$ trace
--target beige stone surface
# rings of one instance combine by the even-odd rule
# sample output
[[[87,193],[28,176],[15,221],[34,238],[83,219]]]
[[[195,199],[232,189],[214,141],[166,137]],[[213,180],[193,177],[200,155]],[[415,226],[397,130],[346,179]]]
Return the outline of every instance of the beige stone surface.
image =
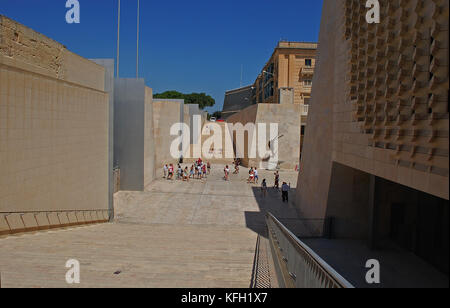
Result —
[[[264,212],[270,211],[280,218],[297,217],[293,204],[282,204],[278,192],[270,191],[267,199],[261,199],[260,190],[245,183],[246,169],[239,176],[233,175],[228,183],[222,179],[223,165],[214,165],[212,174],[205,180],[193,180],[189,182],[157,180],[143,192],[121,192],[116,195],[116,221],[112,223],[0,238],[0,270],[2,277],[2,287],[71,287],[65,283],[65,264],[68,259],[76,258],[81,264],[81,287],[241,287],[246,288],[250,286],[257,236],[264,226]],[[297,174],[293,172],[281,172],[282,180],[291,181],[294,188]],[[272,173],[261,172],[261,176],[272,180]],[[269,186],[274,182],[269,179]],[[122,272],[115,276],[116,271]]]
[[[4,16],[0,15],[0,61],[5,64],[21,69],[66,81],[72,83],[101,91],[104,91],[105,84],[104,75],[104,68],[91,61],[71,52],[63,45],[27,27]]]
[[[172,157],[170,151],[171,143],[178,137],[170,135],[171,126],[177,123],[184,123],[184,102],[179,100],[175,100],[153,99],[153,116],[155,152],[155,168],[161,168],[164,164],[175,163],[179,160]]]
[[[300,192],[297,203],[303,217],[325,217],[332,174],[332,164],[335,162],[420,191],[449,200],[448,156],[448,17],[448,1],[428,1],[422,6],[421,2],[412,1],[400,8],[401,14],[395,14],[395,1],[381,1],[381,24],[368,25],[365,19],[366,9],[361,1],[325,1],[322,19],[317,63],[313,81],[311,106],[309,110],[300,178]]]
[[[269,128],[271,123],[278,124],[278,134],[283,137],[277,138],[278,144],[278,152],[279,168],[289,170],[295,170],[296,166],[299,166],[300,154],[301,132],[301,123],[300,110],[301,106],[298,104],[258,104],[249,107],[238,113],[233,115],[226,120],[231,124],[241,123],[245,125],[248,123],[253,123],[257,125],[260,123],[266,123],[266,135],[267,143],[266,147],[268,150],[268,142],[271,141]],[[249,167],[267,168],[266,158],[261,159],[257,153],[255,158],[251,158],[248,145],[248,134],[245,134],[245,148],[240,151],[243,153],[243,164]]]
[[[150,184],[155,178],[155,158],[156,152],[154,138],[153,110],[153,92],[151,88],[145,87],[145,118],[144,147],[144,187]]]
[[[0,17],[0,168],[0,212],[54,211],[59,210],[95,210],[108,208],[108,97],[104,90],[104,69],[97,64],[70,53],[59,44],[5,17]],[[10,229],[17,230],[35,227],[33,219],[23,220],[18,213],[3,219],[11,221]],[[55,216],[46,220],[50,226],[60,222]]]

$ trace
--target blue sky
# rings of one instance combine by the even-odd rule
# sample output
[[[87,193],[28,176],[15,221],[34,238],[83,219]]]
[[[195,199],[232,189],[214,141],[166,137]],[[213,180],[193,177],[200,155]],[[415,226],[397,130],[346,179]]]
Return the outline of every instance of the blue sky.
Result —
[[[240,87],[241,64],[244,68],[243,81],[244,85],[252,83],[271,55],[279,39],[298,41],[318,41],[322,0],[235,0],[219,1],[215,0],[165,1],[141,0],[140,77],[145,78],[147,85],[153,88],[155,93],[171,90],[177,90],[183,92],[205,92],[215,98],[217,105],[208,111],[221,110],[225,91]],[[67,24],[65,20],[65,0],[0,0],[0,13],[26,25],[65,45],[68,49],[87,58],[116,58],[117,12],[117,0],[79,0],[81,8],[81,24]],[[136,20],[137,0],[121,0],[121,21],[120,77],[135,77],[136,41]]]

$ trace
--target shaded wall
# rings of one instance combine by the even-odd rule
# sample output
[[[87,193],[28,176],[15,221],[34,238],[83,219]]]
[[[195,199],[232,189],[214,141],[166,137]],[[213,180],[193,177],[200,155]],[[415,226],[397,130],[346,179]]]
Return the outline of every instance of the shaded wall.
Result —
[[[242,88],[228,91],[225,93],[225,97],[224,102],[222,113],[222,119],[226,120],[231,116],[245,109],[253,104],[252,99],[253,93],[252,86],[247,86]]]
[[[115,96],[114,103],[115,107],[114,122],[114,153],[115,165],[120,168],[120,186],[121,190],[134,191],[142,191],[154,178],[154,148],[152,90],[146,87],[143,79],[116,79],[115,84]]]

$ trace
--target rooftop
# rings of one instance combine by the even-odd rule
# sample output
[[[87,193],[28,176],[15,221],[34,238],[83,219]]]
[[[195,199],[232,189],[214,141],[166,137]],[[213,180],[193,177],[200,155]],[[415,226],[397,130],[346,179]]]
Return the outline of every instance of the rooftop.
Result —
[[[297,42],[279,41],[277,47],[275,48],[283,48],[302,49],[317,49],[318,47],[318,43],[310,42]]]

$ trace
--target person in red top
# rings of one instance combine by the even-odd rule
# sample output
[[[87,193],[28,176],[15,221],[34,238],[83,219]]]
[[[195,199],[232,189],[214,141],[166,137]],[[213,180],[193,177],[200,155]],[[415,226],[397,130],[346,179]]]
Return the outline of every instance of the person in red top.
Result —
[[[173,164],[170,164],[169,169],[169,174],[167,178],[168,179],[172,180],[173,178],[174,173],[174,169]]]
[[[202,172],[204,176],[205,179],[207,176],[207,167],[204,163],[202,167]]]
[[[202,164],[202,160],[200,157],[197,162],[197,163],[200,167]]]

